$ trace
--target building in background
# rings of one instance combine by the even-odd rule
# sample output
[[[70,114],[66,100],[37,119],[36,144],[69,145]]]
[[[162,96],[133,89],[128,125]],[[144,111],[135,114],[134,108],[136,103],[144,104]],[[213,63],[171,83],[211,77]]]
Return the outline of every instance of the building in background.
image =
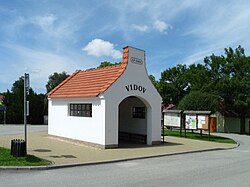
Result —
[[[3,100],[4,96],[2,95],[0,95],[0,105],[2,105],[3,104]]]

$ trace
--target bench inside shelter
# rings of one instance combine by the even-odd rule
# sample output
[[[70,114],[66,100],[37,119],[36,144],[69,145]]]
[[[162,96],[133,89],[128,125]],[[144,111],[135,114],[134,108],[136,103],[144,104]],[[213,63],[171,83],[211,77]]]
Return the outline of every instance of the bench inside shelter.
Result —
[[[120,130],[119,135],[119,143],[120,141],[124,141],[138,143],[146,144],[147,142],[147,135],[138,134],[134,133],[122,132]]]

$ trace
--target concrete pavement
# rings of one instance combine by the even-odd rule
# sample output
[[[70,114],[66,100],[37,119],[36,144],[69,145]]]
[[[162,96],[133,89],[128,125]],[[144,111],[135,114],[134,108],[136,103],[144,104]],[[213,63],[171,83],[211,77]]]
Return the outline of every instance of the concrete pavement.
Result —
[[[187,139],[183,138],[173,137],[165,137],[165,143],[158,145],[150,146],[139,144],[121,144],[119,148],[115,149],[100,149],[89,147],[84,144],[74,142],[53,137],[48,135],[46,131],[41,132],[33,132],[28,134],[28,153],[44,159],[52,161],[52,165],[43,167],[0,167],[0,168],[5,169],[47,169],[65,167],[82,165],[102,163],[136,159],[170,155],[194,152],[213,150],[228,149],[236,147],[238,145],[211,142],[194,140]],[[10,148],[10,143],[12,139],[20,138],[23,139],[23,134],[19,135],[8,135],[0,137],[0,146]]]

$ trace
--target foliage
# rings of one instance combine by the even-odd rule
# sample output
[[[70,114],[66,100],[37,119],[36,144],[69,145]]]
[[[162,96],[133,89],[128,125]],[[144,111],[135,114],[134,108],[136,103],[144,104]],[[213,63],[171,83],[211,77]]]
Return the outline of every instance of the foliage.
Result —
[[[161,73],[161,77],[158,82],[153,75],[149,75],[149,77],[154,86],[157,88],[163,99],[163,104],[174,104],[179,105],[179,108],[189,110],[209,110],[213,111],[218,110],[223,114],[227,113],[236,115],[241,118],[242,129],[242,133],[244,133],[243,123],[244,125],[245,116],[250,116],[250,57],[245,55],[244,49],[240,46],[234,50],[231,48],[225,49],[225,55],[217,56],[213,54],[209,57],[205,57],[204,64],[193,64],[188,66],[180,64],[174,67],[167,69]],[[10,107],[7,113],[7,123],[23,123],[23,81],[21,77],[19,80],[15,81],[11,90],[3,93],[4,97],[3,105]],[[42,123],[42,116],[47,113],[47,98],[42,94],[37,94],[30,88],[30,94],[27,99],[30,100],[30,116],[28,120],[31,123]],[[69,76],[66,72],[59,73],[55,73],[49,76],[49,79],[46,85],[47,92],[49,92]],[[98,66],[98,68],[120,64],[122,62],[113,63],[105,61]],[[0,115],[0,122],[3,121],[1,113]]]
[[[201,64],[191,64],[187,69],[184,75],[183,75],[185,80],[186,80],[188,86],[188,90],[192,91],[199,90],[200,90],[210,82],[210,77],[208,72],[205,66]]]
[[[47,110],[46,106],[47,106],[45,102],[44,104],[44,101],[46,97],[44,94],[38,94],[34,92],[32,94],[31,92],[29,96],[28,97],[29,102],[30,106],[30,110],[29,113],[30,113],[28,117],[28,123],[31,124],[43,124],[43,116],[47,114]]]
[[[207,70],[211,76],[210,89],[214,89],[214,91],[220,98],[220,102],[219,109],[222,113],[229,112],[236,114],[241,117],[241,133],[245,133],[245,116],[250,114],[250,57],[245,56],[244,49],[240,46],[234,50],[231,48],[225,49],[225,56],[215,56],[214,54],[209,57],[206,57],[204,61],[206,66]]]
[[[179,103],[179,102],[189,91],[188,83],[186,80],[184,75],[187,69],[186,65],[180,65],[180,64],[172,68],[170,68],[166,70],[161,73],[161,78],[159,82],[159,85],[158,90],[161,95],[163,99],[163,103],[165,104],[174,103]]]
[[[18,80],[13,83],[13,85],[11,91],[7,90],[7,92],[3,93],[4,98],[3,100],[3,104],[9,108],[6,112],[6,122],[9,124],[22,124],[24,119],[23,115],[24,105],[24,82],[21,76]],[[29,102],[29,115],[27,119],[27,123],[32,124],[42,124],[43,122],[43,115],[45,114],[45,110],[44,103],[45,95],[41,94],[36,94],[33,90],[31,87],[28,94],[27,99]],[[0,117],[0,121],[3,121],[2,116],[1,114]]]
[[[179,108],[196,110],[203,109],[215,111],[217,109],[223,114],[235,115],[241,117],[241,132],[244,133],[245,115],[250,116],[250,57],[245,55],[244,50],[240,45],[234,50],[231,48],[225,49],[225,55],[217,56],[213,54],[209,57],[205,57],[204,64],[193,64],[187,67],[186,65],[178,65],[172,68],[167,69],[161,73],[161,79],[159,80],[157,88],[163,99],[163,103],[166,105],[171,103],[179,105]]]
[[[158,89],[158,85],[159,83],[155,78],[153,75],[149,75],[149,78],[154,86],[155,86],[156,89]]]
[[[218,96],[210,93],[198,91],[191,91],[190,93],[183,98],[180,102],[178,106],[179,109],[184,110],[206,110],[210,111],[215,112],[217,106]]]
[[[108,66],[112,66],[116,65],[121,64],[121,62],[117,62],[113,63],[106,61],[105,61],[101,62],[101,64],[97,67],[100,68],[107,67]]]
[[[49,76],[49,79],[46,85],[46,87],[47,93],[48,93],[58,85],[69,76],[66,72],[62,71],[64,72],[60,73],[54,72],[54,74]]]
[[[178,104],[184,96],[190,93],[190,91],[199,90],[209,83],[210,79],[209,74],[205,66],[204,66],[200,64],[197,65],[193,64],[189,66],[179,64],[179,65],[176,66],[172,68],[170,68],[166,70],[161,73],[161,78],[159,82],[158,87],[160,94],[162,95],[164,104],[168,104],[172,103],[174,104]]]

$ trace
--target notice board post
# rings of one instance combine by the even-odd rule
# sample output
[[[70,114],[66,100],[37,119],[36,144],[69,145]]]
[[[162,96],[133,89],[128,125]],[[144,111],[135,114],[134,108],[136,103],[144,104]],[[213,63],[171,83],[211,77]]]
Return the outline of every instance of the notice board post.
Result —
[[[164,110],[163,113],[163,126],[169,127],[172,128],[178,128],[180,131],[180,135],[181,137],[182,125],[182,110]]]
[[[185,124],[185,131],[186,129],[191,130],[200,130],[200,136],[202,136],[202,130],[207,130],[208,132],[208,138],[210,141],[210,119],[211,111],[184,111],[183,114],[184,114]]]

